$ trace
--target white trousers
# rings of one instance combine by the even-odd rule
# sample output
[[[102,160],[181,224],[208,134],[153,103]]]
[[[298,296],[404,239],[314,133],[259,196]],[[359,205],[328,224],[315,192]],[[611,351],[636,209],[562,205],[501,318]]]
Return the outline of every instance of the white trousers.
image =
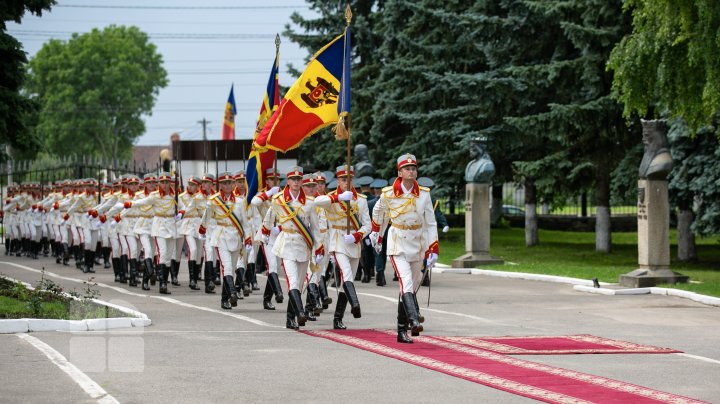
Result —
[[[397,255],[390,255],[388,256],[397,275],[400,286],[401,294],[407,293],[416,292],[419,287],[422,276],[422,261],[414,261],[410,262],[406,260],[405,256]]]
[[[112,256],[116,258],[118,258],[122,255],[127,253],[122,247],[122,243],[120,243],[120,241],[119,237],[117,233],[111,233],[107,236],[109,237],[110,244],[112,251]]]
[[[234,275],[234,270],[239,257],[239,251],[230,251],[226,249],[216,247],[215,250],[220,262],[221,278],[223,278],[227,275]]]
[[[359,258],[350,258],[346,255],[341,253],[331,252],[334,258],[336,264],[339,268],[341,277],[341,284],[344,282],[352,282],[354,279],[354,271],[357,267],[359,262]]]
[[[121,242],[124,242],[124,246],[123,251],[128,255],[128,259],[138,259],[139,257],[138,240],[136,236],[123,235],[125,236],[121,236]],[[152,258],[151,256],[147,258]]]
[[[185,242],[187,246],[188,261],[194,261],[199,264],[201,260],[200,257],[199,252],[201,252],[203,248],[204,241],[191,235],[185,235]]]
[[[98,230],[93,230],[89,227],[83,229],[83,234],[85,245],[84,249],[94,251],[96,250],[96,246],[98,239]]]
[[[136,238],[139,238],[140,244],[141,244],[145,259],[149,258],[154,260],[156,253],[156,247],[154,239],[155,238],[148,234],[141,234]],[[139,251],[138,254],[139,257]]]
[[[266,244],[268,245],[263,245],[260,251],[263,253],[266,260],[269,273],[273,273],[278,274],[278,259],[276,255],[272,252],[273,246],[272,244]]]
[[[305,280],[305,275],[307,271],[308,261],[298,261],[281,259],[281,264],[285,273],[287,282],[288,290],[295,289],[302,291],[301,287]]]
[[[158,264],[163,264],[168,266],[171,264],[171,260],[175,258],[175,254],[176,238],[166,238],[156,237],[155,240],[159,258],[158,260]]]

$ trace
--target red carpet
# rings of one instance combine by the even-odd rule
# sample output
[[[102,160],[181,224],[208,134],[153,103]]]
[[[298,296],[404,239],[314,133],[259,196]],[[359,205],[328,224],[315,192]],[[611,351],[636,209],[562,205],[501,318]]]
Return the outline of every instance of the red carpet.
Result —
[[[607,354],[620,353],[624,354],[633,353],[673,353],[682,352],[677,350],[637,344],[629,342],[603,338],[590,335],[583,334],[582,335],[554,336],[500,337],[432,337],[442,340],[509,355],[544,355],[567,354]]]
[[[532,362],[468,346],[430,337],[415,337],[415,344],[400,344],[395,341],[394,331],[369,330],[320,330],[303,332],[309,335],[324,338],[389,357],[497,389],[542,401],[555,403],[611,402],[656,403],[702,403],[700,401],[635,385],[601,377]]]

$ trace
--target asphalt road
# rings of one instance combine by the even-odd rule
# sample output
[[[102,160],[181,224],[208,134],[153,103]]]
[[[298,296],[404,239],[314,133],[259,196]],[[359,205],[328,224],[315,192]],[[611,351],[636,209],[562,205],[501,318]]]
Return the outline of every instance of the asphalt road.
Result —
[[[150,293],[113,282],[111,270],[100,269],[95,276],[102,299],[136,309],[151,317],[151,327],[81,333],[41,332],[28,334],[55,349],[108,394],[100,399],[94,398],[31,343],[15,334],[0,335],[0,402],[90,402],[157,403],[254,402],[357,402],[428,403],[529,402],[529,399],[320,338],[284,329],[285,304],[277,304],[278,311],[263,311],[258,291],[241,301],[231,312],[219,309],[220,294],[210,295],[187,288],[187,272],[183,265],[180,279],[182,287],[171,287],[172,295],[160,298],[155,287]],[[433,274],[431,307],[426,309],[428,288],[422,288],[419,294],[427,335],[506,336],[586,334],[681,350],[685,354],[541,355],[523,356],[519,358],[597,375],[710,402],[720,402],[720,309],[675,297],[651,295],[629,296],[603,296],[573,291],[570,285],[457,274]],[[363,318],[354,320],[348,311],[344,323],[350,328],[394,328],[398,286],[388,279],[388,287],[357,283]],[[38,260],[1,256],[0,273],[35,285],[41,275],[30,270],[44,267],[51,279],[68,290],[82,290],[86,276],[72,266],[64,267],[45,257]],[[308,322],[307,329],[332,329],[332,304],[314,323]]]

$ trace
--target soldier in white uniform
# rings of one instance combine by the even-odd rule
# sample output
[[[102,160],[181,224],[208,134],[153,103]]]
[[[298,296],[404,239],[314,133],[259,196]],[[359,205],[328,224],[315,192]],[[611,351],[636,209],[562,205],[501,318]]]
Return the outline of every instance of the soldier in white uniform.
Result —
[[[120,282],[122,276],[128,272],[128,264],[132,265],[129,269],[130,276],[129,281],[129,286],[137,286],[137,259],[133,263],[129,263],[127,254],[123,254],[117,227],[110,226],[107,220],[107,212],[122,200],[122,188],[121,179],[118,178],[113,181],[113,188],[105,197],[104,201],[94,209],[98,212],[100,222],[104,224],[101,228],[107,235],[108,247],[110,248],[112,256],[111,260],[116,282]]]
[[[307,318],[302,302],[300,289],[304,280],[309,261],[314,259],[317,264],[322,260],[323,248],[318,242],[320,236],[316,210],[313,201],[305,196],[302,187],[303,171],[301,167],[295,166],[290,169],[286,176],[287,180],[287,185],[281,193],[275,194],[272,198],[270,207],[264,219],[262,228],[263,242],[268,243],[273,228],[277,231],[278,235],[272,250],[275,255],[280,258],[282,267],[285,272],[288,285],[290,301],[288,305],[286,327],[292,329],[297,329],[305,324]]]
[[[414,155],[404,154],[397,159],[398,177],[392,186],[385,187],[373,210],[372,219],[372,231],[370,238],[377,251],[382,241],[380,236],[391,220],[387,243],[387,254],[400,281],[401,301],[398,305],[398,330],[397,341],[403,343],[412,343],[412,339],[406,334],[409,328],[412,335],[419,335],[423,328],[419,314],[419,308],[415,294],[420,285],[423,259],[427,260],[428,268],[437,261],[439,251],[437,227],[429,190],[417,184],[417,161]]]
[[[221,300],[221,308],[230,309],[237,305],[238,297],[233,277],[233,272],[242,253],[247,249],[252,251],[252,241],[248,232],[249,226],[244,213],[245,199],[237,199],[233,193],[235,182],[233,176],[229,171],[219,174],[218,180],[220,191],[212,196],[206,205],[199,230],[199,234],[205,234],[207,230],[206,225],[212,226],[216,229],[212,233],[210,244],[214,246],[220,263],[220,268],[223,285]]]
[[[147,206],[151,206],[152,210],[150,214],[153,216],[151,236],[155,238],[155,242],[158,250],[158,259],[157,274],[159,281],[159,293],[164,294],[171,294],[167,285],[169,278],[172,258],[175,256],[176,237],[177,238],[176,212],[177,206],[175,200],[175,195],[172,185],[173,179],[168,172],[161,172],[158,177],[159,183],[159,189],[151,193],[146,197],[132,201],[126,201],[124,204],[125,209],[136,208],[142,209]]]
[[[255,262],[254,269],[256,268],[261,254],[263,262],[267,265],[268,274],[263,297],[263,308],[267,310],[275,310],[275,306],[270,302],[274,294],[277,303],[283,303],[283,294],[280,282],[278,276],[278,260],[273,251],[273,247],[280,229],[273,223],[270,229],[267,242],[262,242],[262,228],[264,219],[271,205],[271,198],[279,192],[280,188],[277,186],[279,177],[278,173],[272,168],[266,169],[266,190],[262,191],[255,195],[251,201],[253,208],[253,227],[256,231],[254,242],[257,247],[255,250]],[[252,283],[252,278],[248,280]]]
[[[193,203],[202,181],[197,177],[191,175],[188,179],[186,191],[179,195],[180,211],[182,215],[182,219],[179,225],[179,234],[183,236],[187,247],[189,279],[190,279],[189,285],[190,289],[197,290],[201,289],[197,285],[199,279],[202,245],[202,240],[200,240],[198,231],[201,221],[201,212]],[[203,203],[203,211],[205,205]]]
[[[235,182],[235,187],[232,193],[238,201],[242,200],[243,208],[243,214],[248,225],[246,232],[246,238],[249,238],[251,248],[250,252],[243,254],[237,263],[235,282],[235,287],[238,292],[242,291],[240,299],[251,294],[251,283],[255,281],[254,266],[255,257],[253,253],[254,251],[253,241],[252,241],[255,230],[253,226],[253,214],[255,210],[251,204],[247,200],[247,185],[245,171],[239,170],[233,174]],[[245,275],[249,269],[253,273]],[[250,281],[246,282],[246,278]]]
[[[365,195],[357,192],[352,185],[353,169],[351,165],[349,173],[345,165],[336,168],[337,189],[329,194],[316,197],[315,204],[325,209],[329,228],[326,243],[327,250],[332,256],[336,265],[338,266],[344,292],[339,292],[333,323],[333,329],[346,329],[342,321],[348,300],[351,307],[351,312],[356,319],[361,317],[360,305],[353,282],[354,276],[353,272],[357,269],[361,254],[362,240],[371,228],[371,221]]]
[[[125,202],[131,201],[145,194],[137,191],[140,184],[140,179],[134,175],[127,175],[121,181],[121,195],[118,197],[117,202],[107,213],[111,226],[116,227],[121,247],[121,261],[120,274],[123,278],[127,267],[122,263],[129,262],[130,274],[131,279],[137,276],[138,260],[140,255],[138,246],[139,242],[134,230],[135,225],[140,213],[139,208],[124,209]],[[145,257],[146,268],[143,274],[142,285],[142,290],[150,290],[148,283],[150,280],[154,286],[154,265],[152,257]],[[135,273],[132,272],[135,267]]]
[[[95,250],[98,239],[98,226],[97,224],[98,212],[93,209],[97,204],[97,196],[96,192],[98,188],[97,183],[95,179],[87,179],[84,181],[85,191],[77,197],[74,203],[68,210],[68,214],[75,216],[76,224],[78,228],[78,232],[82,231],[84,246],[84,273],[94,273],[94,262]]]

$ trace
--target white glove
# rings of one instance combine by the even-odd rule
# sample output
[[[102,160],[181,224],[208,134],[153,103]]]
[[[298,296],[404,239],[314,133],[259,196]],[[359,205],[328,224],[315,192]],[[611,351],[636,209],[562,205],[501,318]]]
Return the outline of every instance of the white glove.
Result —
[[[355,237],[351,234],[347,234],[349,235],[344,235],[344,240],[346,244],[354,244],[355,242]]]
[[[376,243],[374,246],[375,251],[379,254],[382,252],[382,243]]]
[[[273,236],[277,236],[280,232],[281,231],[279,226],[273,226],[270,231],[271,235]]]
[[[315,263],[318,264],[323,260],[324,256],[322,255],[316,255],[315,258]]]
[[[118,222],[114,220],[111,220],[110,222],[110,226],[113,230],[114,229],[118,226]]]
[[[38,211],[37,208],[35,208],[31,210],[34,214],[35,213]]]
[[[365,237],[364,242],[366,246],[371,246],[372,243],[371,242],[369,239],[370,238],[366,238]]]
[[[335,262],[334,256],[332,255],[329,256],[329,260],[333,265],[337,264]]]
[[[199,233],[198,238],[201,240],[206,240],[206,234],[200,234]]]
[[[273,187],[267,191],[265,192],[268,197],[270,197],[278,193],[280,189],[278,186],[274,186],[276,187]]]
[[[353,196],[353,195],[352,191],[346,191],[337,196],[340,201],[348,201],[352,200]]]
[[[245,249],[248,253],[252,252],[253,248],[252,244],[247,244],[245,245]]]
[[[175,218],[176,221],[180,221],[183,217],[183,214],[181,213],[177,213],[174,218]]]
[[[95,219],[96,220],[92,220],[91,223],[92,229],[97,230],[101,228],[102,224],[99,220]]]
[[[371,242],[373,246],[377,245],[379,237],[380,236],[378,232],[371,232],[368,237]]]
[[[438,256],[438,254],[434,253],[430,253],[426,261],[427,266],[429,267],[433,265],[437,262]]]
[[[442,231],[443,233],[447,233],[449,231],[450,227],[447,225],[443,227]]]
[[[261,239],[264,244],[268,244],[269,242],[269,236],[264,234],[261,237]]]

